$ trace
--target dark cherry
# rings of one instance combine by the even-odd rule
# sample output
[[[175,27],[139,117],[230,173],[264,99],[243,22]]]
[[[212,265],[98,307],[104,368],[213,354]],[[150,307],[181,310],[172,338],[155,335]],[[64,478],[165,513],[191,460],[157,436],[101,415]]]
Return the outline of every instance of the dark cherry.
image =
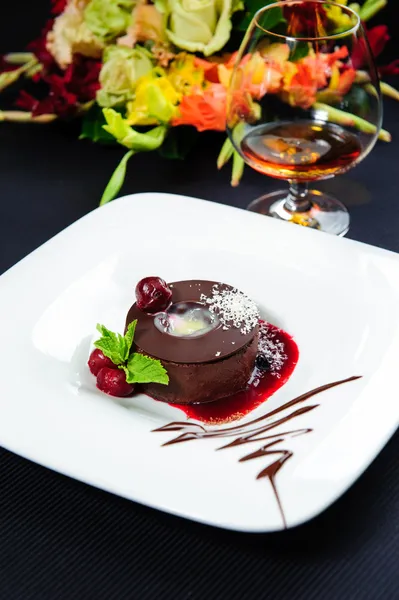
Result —
[[[158,277],[146,277],[138,282],[135,291],[137,307],[141,310],[148,313],[155,313],[165,310],[169,305],[172,295],[172,290],[169,288],[164,280]]]
[[[91,372],[94,376],[97,376],[98,372],[104,367],[116,369],[117,367],[109,358],[105,356],[101,350],[96,349],[91,352],[88,362],[88,365]]]
[[[118,397],[124,397],[132,394],[135,385],[127,383],[125,374],[123,370],[112,368],[104,367],[97,373],[97,388],[110,395]]]
[[[256,356],[255,365],[259,370],[264,371],[269,371],[270,369],[270,363],[264,354],[260,354]]]

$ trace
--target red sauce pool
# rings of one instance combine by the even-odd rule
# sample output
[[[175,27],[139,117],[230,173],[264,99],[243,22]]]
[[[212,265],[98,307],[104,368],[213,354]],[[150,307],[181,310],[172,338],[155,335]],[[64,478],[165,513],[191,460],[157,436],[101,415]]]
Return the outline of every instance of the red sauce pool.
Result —
[[[283,343],[283,356],[279,368],[274,372],[261,372],[255,368],[248,389],[218,401],[204,404],[195,404],[187,405],[177,404],[171,405],[181,410],[190,418],[209,424],[219,424],[237,420],[249,413],[262,404],[287,382],[295,368],[298,361],[299,353],[297,345],[291,336],[284,331],[268,323],[260,321],[261,327],[267,327],[266,342],[268,338],[274,345]]]

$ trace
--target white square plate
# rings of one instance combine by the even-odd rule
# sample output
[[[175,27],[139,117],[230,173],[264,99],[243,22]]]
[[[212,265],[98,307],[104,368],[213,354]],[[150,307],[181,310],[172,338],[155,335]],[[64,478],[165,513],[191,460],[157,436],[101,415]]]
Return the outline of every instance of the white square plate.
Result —
[[[362,378],[331,389],[303,402],[300,406],[320,405],[280,428],[283,442],[275,447],[294,453],[277,474],[276,481],[288,528],[314,517],[341,495],[371,462],[395,430],[399,420],[397,365],[399,358],[398,313],[399,299],[399,259],[395,254],[347,240],[304,229],[241,210],[185,197],[150,192],[123,198],[85,216],[27,257],[0,278],[0,310],[3,318],[1,360],[3,375],[0,403],[0,442],[5,448],[59,472],[149,506],[212,525],[244,531],[271,531],[283,528],[283,520],[270,479],[255,476],[272,461],[268,455],[241,464],[238,459],[261,446],[260,441],[216,453],[222,442],[215,438],[195,439],[189,443],[161,446],[179,433],[151,431],[173,421],[185,421],[182,411],[140,395],[128,401],[115,400],[97,391],[85,365],[97,321],[121,332],[127,310],[133,302],[135,283],[144,276],[156,274],[168,281],[197,278],[224,281],[238,287],[258,303],[267,319],[294,335],[301,356],[291,379],[268,401],[238,423],[245,423],[277,408],[298,395],[328,383],[356,375]],[[310,435],[285,435],[289,430],[311,429]]]

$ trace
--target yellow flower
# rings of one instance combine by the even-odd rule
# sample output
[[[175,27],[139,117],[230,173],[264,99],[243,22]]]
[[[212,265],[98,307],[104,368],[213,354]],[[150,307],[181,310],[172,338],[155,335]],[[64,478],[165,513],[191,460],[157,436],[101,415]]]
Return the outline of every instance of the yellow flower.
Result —
[[[168,79],[179,93],[186,95],[192,93],[193,89],[200,89],[204,87],[204,70],[196,66],[195,61],[195,56],[190,54],[180,53],[170,65],[168,72]]]
[[[289,60],[290,52],[290,48],[288,44],[278,43],[269,43],[267,39],[266,41],[267,42],[260,46],[259,51],[262,57],[269,61],[273,61],[277,63],[282,66]]]
[[[135,96],[134,100],[128,103],[127,108],[127,121],[129,125],[150,125],[169,122],[176,113],[176,108],[183,95],[177,91],[169,80],[164,71],[158,68],[153,70],[150,74],[140,78],[137,83]]]
[[[342,11],[338,6],[330,5],[325,4],[325,9],[328,19],[335,25],[338,30],[345,29],[353,25],[352,18],[350,15]],[[340,5],[346,6],[348,0],[336,0]]]

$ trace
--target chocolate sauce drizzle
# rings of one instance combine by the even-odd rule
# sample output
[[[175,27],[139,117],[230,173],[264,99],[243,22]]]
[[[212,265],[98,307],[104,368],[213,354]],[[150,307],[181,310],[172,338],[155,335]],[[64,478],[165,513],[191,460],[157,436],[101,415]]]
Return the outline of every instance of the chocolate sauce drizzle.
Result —
[[[267,442],[258,449],[240,458],[238,462],[244,462],[266,456],[276,456],[275,460],[268,466],[259,472],[256,479],[268,478],[278,505],[284,527],[287,528],[286,518],[281,500],[276,484],[276,477],[281,468],[293,455],[292,450],[275,447],[291,438],[310,433],[313,429],[303,428],[268,434],[270,431],[300,416],[317,408],[320,404],[313,404],[297,408],[287,415],[276,419],[271,422],[265,422],[280,413],[297,405],[322,392],[345,383],[359,379],[362,376],[354,376],[349,378],[324,385],[307,392],[258,418],[240,425],[210,430],[197,423],[189,422],[173,422],[153,430],[154,432],[179,431],[184,432],[161,446],[165,446],[197,439],[235,437],[232,441],[216,449],[220,450],[255,442]]]

